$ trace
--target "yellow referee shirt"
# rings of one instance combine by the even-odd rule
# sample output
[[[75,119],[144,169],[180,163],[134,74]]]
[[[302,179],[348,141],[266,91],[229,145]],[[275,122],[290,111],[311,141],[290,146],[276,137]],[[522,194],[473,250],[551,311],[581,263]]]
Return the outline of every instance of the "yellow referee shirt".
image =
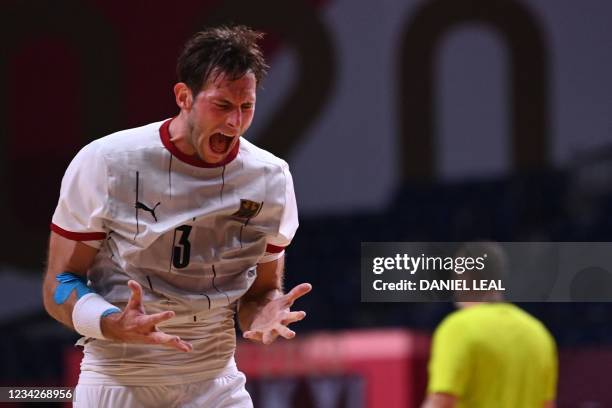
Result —
[[[439,325],[434,334],[429,370],[428,393],[438,392],[450,394],[458,397],[458,407],[481,408],[541,408],[544,402],[555,399],[557,378],[557,359],[555,341],[542,323],[513,304],[505,303],[484,303],[456,311],[450,315]]]

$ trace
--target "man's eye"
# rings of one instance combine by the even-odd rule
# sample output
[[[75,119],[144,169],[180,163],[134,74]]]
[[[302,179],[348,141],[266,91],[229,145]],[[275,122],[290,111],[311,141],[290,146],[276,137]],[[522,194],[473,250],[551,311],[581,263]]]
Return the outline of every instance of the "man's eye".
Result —
[[[244,104],[246,105],[242,105],[242,109],[244,110],[248,110],[253,108],[253,104]]]
[[[229,105],[225,104],[216,104],[216,106],[220,109],[228,109],[229,107]]]

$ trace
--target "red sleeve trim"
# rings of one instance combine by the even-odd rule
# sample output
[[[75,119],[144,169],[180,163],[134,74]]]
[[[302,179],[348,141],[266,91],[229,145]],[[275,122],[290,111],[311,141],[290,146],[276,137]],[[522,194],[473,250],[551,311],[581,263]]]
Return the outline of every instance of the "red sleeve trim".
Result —
[[[278,253],[282,252],[285,248],[285,247],[268,244],[266,248],[266,252],[269,253]]]
[[[83,233],[69,231],[65,230],[53,223],[51,223],[50,228],[52,231],[68,239],[75,241],[91,241],[102,240],[106,238],[106,233],[101,232]]]

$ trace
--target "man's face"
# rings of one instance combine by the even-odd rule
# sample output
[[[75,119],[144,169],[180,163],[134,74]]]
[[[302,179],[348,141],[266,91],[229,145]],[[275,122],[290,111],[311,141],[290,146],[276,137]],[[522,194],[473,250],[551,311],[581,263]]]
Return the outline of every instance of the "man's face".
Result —
[[[244,134],[251,124],[255,109],[257,80],[252,72],[248,72],[240,78],[235,80],[228,79],[224,73],[217,75],[213,74],[199,93],[195,95],[191,109],[188,113],[188,124],[190,132],[190,141],[202,161],[213,164],[223,161],[238,141],[239,137]]]

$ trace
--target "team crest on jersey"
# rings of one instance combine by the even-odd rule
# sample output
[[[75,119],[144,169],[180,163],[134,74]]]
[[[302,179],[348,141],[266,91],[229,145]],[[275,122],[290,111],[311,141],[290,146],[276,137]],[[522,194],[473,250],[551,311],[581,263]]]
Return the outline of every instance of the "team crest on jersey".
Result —
[[[255,217],[260,211],[264,202],[257,202],[245,199],[240,199],[240,206],[239,210],[232,214],[232,216],[249,219]]]

